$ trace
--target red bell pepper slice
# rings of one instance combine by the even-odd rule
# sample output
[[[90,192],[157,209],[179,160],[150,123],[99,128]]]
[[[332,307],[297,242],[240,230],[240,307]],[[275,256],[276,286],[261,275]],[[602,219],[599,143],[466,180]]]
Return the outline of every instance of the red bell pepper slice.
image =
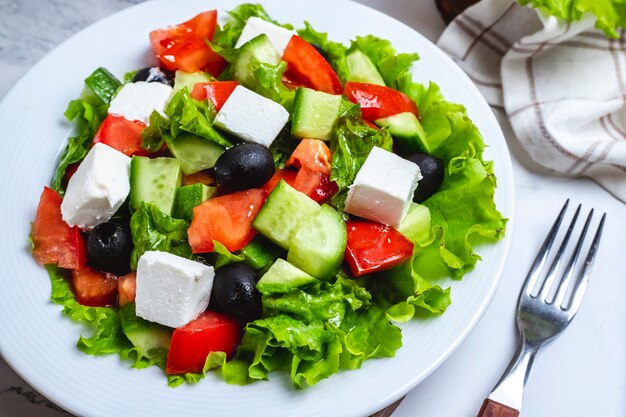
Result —
[[[419,118],[419,111],[414,101],[405,94],[388,87],[372,84],[352,82],[347,82],[344,89],[344,94],[350,101],[360,104],[362,113],[363,119],[367,121],[374,121],[381,118],[392,116],[399,113],[410,112],[414,114]]]
[[[93,144],[101,142],[129,156],[135,155],[142,156],[147,156],[149,153],[141,147],[142,138],[140,133],[146,128],[145,124],[139,121],[130,121],[121,116],[117,115],[109,114],[104,120],[95,135],[93,140]]]
[[[212,252],[214,248],[213,240],[219,241],[231,252],[241,249],[251,241],[255,234],[254,230],[251,225],[266,199],[267,195],[263,189],[251,189],[210,199],[194,208],[192,222],[188,231],[189,242],[194,253]]]
[[[292,86],[303,86],[331,94],[341,94],[341,83],[337,75],[331,66],[321,54],[310,44],[299,36],[295,35],[291,38],[283,54],[282,58],[288,65],[284,75],[287,85]]]
[[[210,99],[218,113],[235,88],[239,83],[236,81],[215,81],[211,82],[196,83],[193,88],[190,97],[196,100],[201,101],[208,99]]]
[[[71,227],[63,221],[60,207],[62,200],[60,194],[45,186],[41,195],[34,223],[33,222],[31,236],[33,244],[33,254],[36,261],[41,264],[57,264],[60,268],[75,269],[83,267],[87,260],[85,242],[78,227]]]
[[[199,317],[182,327],[175,329],[173,333],[166,366],[167,375],[189,373],[198,373],[202,371],[207,357],[210,352],[226,352],[228,359],[233,356],[240,341],[242,326],[234,319],[224,314],[209,311],[205,311]]]
[[[356,277],[375,272],[390,269],[409,259],[412,255],[414,245],[399,232],[392,228],[379,223],[364,221],[346,221],[347,231],[347,243],[345,255],[345,259],[350,267],[352,274]]]
[[[118,292],[118,283],[115,275],[98,271],[89,267],[82,267],[84,268],[72,270],[72,289],[79,304],[87,306],[98,307],[111,306],[116,304]]]
[[[207,71],[214,76],[218,76],[226,66],[226,61],[206,44],[206,40],[212,40],[217,24],[217,11],[213,10],[201,13],[188,21],[177,25],[155,30],[150,33],[150,41],[156,56],[163,67],[170,71],[181,70],[187,72]]]

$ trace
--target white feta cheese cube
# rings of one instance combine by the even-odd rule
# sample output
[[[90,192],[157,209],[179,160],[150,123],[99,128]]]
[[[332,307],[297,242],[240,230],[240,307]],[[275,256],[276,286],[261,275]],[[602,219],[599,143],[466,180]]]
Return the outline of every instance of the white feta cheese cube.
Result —
[[[214,119],[214,125],[233,134],[246,141],[269,147],[288,121],[289,114],[283,106],[252,91],[242,86],[238,85],[226,101]]]
[[[121,116],[130,121],[140,121],[148,125],[150,115],[155,109],[163,115],[166,106],[172,94],[172,87],[158,82],[136,82],[126,84],[121,88],[112,100],[108,109],[108,114],[115,114]]]
[[[345,212],[397,228],[406,214],[418,182],[422,178],[419,168],[416,164],[401,157],[378,147],[374,146],[349,189],[345,205]]]
[[[111,218],[127,198],[130,190],[129,175],[129,170],[131,158],[107,145],[97,142],[91,149],[69,181],[64,198],[61,205],[62,218],[68,225],[88,229],[107,221]]]
[[[234,48],[239,48],[244,44],[254,38],[264,33],[268,37],[270,42],[281,57],[285,50],[294,33],[289,30],[257,17],[250,17],[245,25],[239,38]]]
[[[209,303],[215,273],[213,267],[209,266],[165,252],[155,251],[147,251],[140,258],[137,265],[136,286],[136,314],[146,320],[175,328],[183,326],[195,318],[206,309]]]

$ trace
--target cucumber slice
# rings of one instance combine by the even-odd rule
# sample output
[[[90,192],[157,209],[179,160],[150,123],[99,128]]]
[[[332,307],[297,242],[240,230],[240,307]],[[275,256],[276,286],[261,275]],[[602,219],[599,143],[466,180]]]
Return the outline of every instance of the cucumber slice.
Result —
[[[320,206],[313,200],[306,195],[296,190],[290,186],[282,179],[268,197],[264,205],[253,222],[253,227],[266,237],[284,249],[289,249],[293,237],[301,226],[320,210]]]
[[[343,259],[346,247],[347,238],[346,225],[341,215],[334,209],[327,205],[323,205],[320,211],[302,225],[292,239],[287,259],[291,263],[311,275],[321,280],[327,280],[335,274]]]
[[[191,73],[177,70],[175,74],[174,84],[173,89],[172,95],[183,88],[187,87],[189,92],[191,92],[196,83],[213,81],[215,80],[209,73],[203,72],[195,72]]]
[[[346,57],[349,74],[348,81],[375,84],[384,86],[386,85],[380,73],[370,58],[363,52],[357,48],[347,54]]]
[[[279,257],[266,273],[261,277],[256,286],[259,292],[263,294],[282,293],[286,293],[294,289],[304,286],[314,284],[320,281]]]
[[[431,232],[431,217],[428,207],[412,202],[410,205],[406,215],[397,230],[414,243],[426,242],[430,236]]]
[[[172,217],[186,220],[191,223],[193,217],[193,209],[216,194],[217,192],[217,188],[198,183],[177,188],[172,213]]]
[[[257,82],[251,67],[251,64],[255,61],[272,65],[277,65],[281,62],[281,58],[271,43],[267,35],[262,34],[247,42],[239,48],[239,51],[232,63],[231,71],[234,79],[238,81],[244,86],[250,89],[255,90]]]
[[[119,308],[120,319],[123,332],[133,345],[141,350],[141,353],[148,358],[153,358],[161,356],[166,359],[171,341],[172,330],[164,326],[151,322],[145,320],[137,316],[135,310],[135,303],[130,303]]]
[[[245,258],[243,262],[255,270],[267,270],[277,259],[285,254],[283,249],[277,246],[263,236],[258,235],[253,238],[253,240],[241,250],[241,253]]]
[[[181,134],[174,139],[166,142],[173,155],[179,160],[182,171],[186,174],[192,174],[213,167],[221,154],[225,151],[224,147],[204,138],[190,134]]]
[[[342,99],[342,95],[334,95],[301,87],[296,92],[292,125],[292,135],[299,138],[312,138],[325,140],[329,140],[334,125],[339,115],[340,107]]]
[[[164,214],[171,215],[174,200],[177,187],[180,185],[181,177],[180,162],[176,159],[163,157],[159,158],[153,158],[133,156],[131,160],[130,169],[130,206],[132,210],[136,210],[142,201],[155,203]]]
[[[429,147],[424,129],[417,117],[412,112],[406,112],[375,120],[375,124],[381,127],[387,127],[392,136],[398,139],[398,144],[402,147],[411,145],[406,141],[410,140],[413,141],[417,139],[420,145],[426,153],[432,153],[432,151]]]

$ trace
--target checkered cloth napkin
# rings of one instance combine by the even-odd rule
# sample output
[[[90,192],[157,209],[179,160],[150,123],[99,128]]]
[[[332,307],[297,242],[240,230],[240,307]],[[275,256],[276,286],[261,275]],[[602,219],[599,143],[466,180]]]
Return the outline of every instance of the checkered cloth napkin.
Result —
[[[592,17],[573,23],[568,23],[540,14],[536,10],[521,6],[512,0],[482,0],[458,16],[445,30],[437,45],[453,57],[480,89],[491,105],[505,110],[515,134],[530,156],[538,163],[564,175],[590,177],[622,201],[626,202],[626,31],[621,28],[618,39],[610,39],[594,28]]]

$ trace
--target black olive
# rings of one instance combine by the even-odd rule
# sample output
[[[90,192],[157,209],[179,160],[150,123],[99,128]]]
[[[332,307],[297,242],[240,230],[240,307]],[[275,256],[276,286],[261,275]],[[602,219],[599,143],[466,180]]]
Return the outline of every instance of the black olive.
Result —
[[[172,75],[163,71],[158,67],[147,67],[137,71],[132,80],[132,82],[144,81],[147,82],[157,82],[172,86],[174,85],[174,81]]]
[[[422,177],[414,194],[413,199],[414,202],[419,203],[423,202],[436,192],[442,184],[444,177],[444,166],[442,160],[435,156],[420,153],[416,153],[404,158],[418,165],[420,169]]]
[[[324,59],[328,60],[328,57],[325,50],[320,46],[314,43],[311,43],[311,44],[324,58]]]
[[[240,263],[233,263],[223,267],[216,271],[213,284],[213,293],[212,298],[214,297],[225,313],[231,316],[242,323],[246,323],[261,318],[262,312],[261,296],[256,287],[257,276],[254,271],[248,267]]]
[[[123,275],[130,272],[130,260],[131,252],[133,247],[131,234],[128,228],[114,222],[106,222],[100,224],[93,228],[87,240],[87,249],[88,263],[93,267],[101,271],[108,272],[118,275]]]
[[[264,184],[274,175],[275,169],[272,153],[266,147],[252,143],[246,143],[234,146],[228,149],[217,159],[214,169],[214,175],[218,184],[224,191],[231,192],[260,187]]]

